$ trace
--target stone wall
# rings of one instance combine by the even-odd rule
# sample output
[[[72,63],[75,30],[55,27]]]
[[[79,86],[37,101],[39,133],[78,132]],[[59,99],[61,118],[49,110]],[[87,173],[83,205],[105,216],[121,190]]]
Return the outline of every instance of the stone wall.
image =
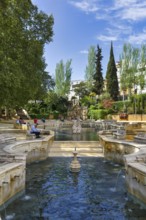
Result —
[[[125,179],[127,187],[128,192],[132,195],[141,203],[142,202],[145,206],[146,204],[146,148],[144,144],[140,144],[135,142],[130,142],[123,140],[119,140],[115,139],[110,136],[102,135],[100,133],[100,142],[103,148],[105,158],[124,165],[125,167]]]
[[[0,165],[1,163],[0,170],[0,210],[4,208],[9,202],[12,198],[25,189],[25,175],[26,163],[32,163],[30,162],[45,160],[48,156],[50,147],[53,144],[54,138],[53,134],[46,137],[47,138],[37,140],[27,141],[21,141],[11,144],[7,145],[3,150],[3,153],[1,153],[0,158]]]
[[[105,159],[115,161],[113,162],[119,163],[124,165],[124,159],[123,155],[134,153],[139,151],[139,147],[135,146],[134,147],[132,143],[122,140],[116,139],[110,136],[109,137],[102,135],[100,135],[99,138],[100,144],[101,144],[103,148],[104,154]]]
[[[2,208],[2,204],[6,203],[10,199],[18,193],[25,189],[25,165],[22,163],[8,163],[10,164],[5,164],[0,167],[0,209]]]

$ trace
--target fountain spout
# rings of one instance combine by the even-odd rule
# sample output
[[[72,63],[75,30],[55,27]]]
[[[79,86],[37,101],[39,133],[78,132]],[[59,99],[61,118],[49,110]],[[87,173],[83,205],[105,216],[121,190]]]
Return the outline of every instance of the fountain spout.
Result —
[[[78,151],[77,153],[76,148],[76,146],[74,152],[73,150],[73,155],[74,157],[70,165],[70,171],[73,172],[79,172],[81,167],[81,166],[77,158]]]

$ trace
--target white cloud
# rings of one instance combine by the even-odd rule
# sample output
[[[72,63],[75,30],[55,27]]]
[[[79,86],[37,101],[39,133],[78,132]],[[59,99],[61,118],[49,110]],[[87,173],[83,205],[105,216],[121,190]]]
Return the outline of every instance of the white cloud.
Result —
[[[125,34],[130,34],[132,31],[132,27],[128,24],[122,23],[124,22],[117,21],[115,22],[110,23],[112,27],[113,28],[109,28],[110,32],[109,33],[117,32],[115,33],[120,34],[122,34],[120,33]]]
[[[144,8],[136,8],[130,7],[132,8],[128,8],[124,10],[123,11],[123,12],[121,16],[121,18],[126,20],[126,19],[135,21],[140,20],[142,20],[146,18],[146,7]]]
[[[127,7],[132,6],[132,5],[137,3],[139,1],[135,0],[125,0],[127,1],[123,0],[115,0],[114,5],[116,10],[117,9]],[[142,1],[144,0],[140,0]]]
[[[145,32],[134,35],[130,35],[128,39],[128,41],[132,44],[139,44],[146,43],[146,32],[144,31]]]
[[[117,41],[117,36],[113,36],[103,35],[99,35],[98,37],[97,35],[97,40],[104,41]]]
[[[73,6],[86,13],[93,13],[96,19],[100,22],[99,20],[103,20],[104,24],[101,31],[99,32],[102,33],[95,38],[98,40],[107,42],[110,41],[121,41],[126,39],[127,42],[129,38],[129,42],[138,44],[143,42],[146,38],[146,34],[143,30],[143,33],[132,35],[133,31],[134,33],[135,25],[137,25],[139,21],[144,21],[146,18],[146,0],[112,0],[114,1],[109,0],[106,4],[106,1],[101,0],[69,0],[69,1]],[[139,26],[139,30],[141,27],[143,26]]]
[[[129,20],[133,21],[142,20],[146,18],[146,12],[145,14],[146,8],[146,4],[145,0],[125,0],[127,1],[119,0],[115,0],[113,8],[111,8],[111,11],[115,12],[115,16],[119,18],[120,19]]]
[[[97,6],[94,2],[95,1],[89,0],[91,1],[85,0],[81,0],[83,1],[78,1],[76,2],[72,1],[68,2],[77,8],[87,13],[94,12],[98,11],[98,7]]]
[[[108,21],[108,20],[117,18],[125,20],[127,20],[127,19],[132,21],[141,20],[146,18],[146,1],[144,0],[119,0],[109,1],[108,4],[104,3],[102,2],[104,1],[92,0],[79,0],[77,1],[69,0],[69,3],[80,10],[86,12],[84,13],[89,13],[91,12],[95,14],[96,19],[101,20],[101,19],[104,20]]]
[[[83,54],[88,54],[88,51],[86,50],[81,50],[80,53]]]

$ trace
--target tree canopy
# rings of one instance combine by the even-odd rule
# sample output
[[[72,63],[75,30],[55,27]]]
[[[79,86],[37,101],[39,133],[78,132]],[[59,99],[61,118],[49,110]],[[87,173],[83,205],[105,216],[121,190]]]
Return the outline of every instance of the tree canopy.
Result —
[[[54,20],[52,15],[49,16],[42,12],[39,12],[37,7],[32,4],[30,0],[22,1],[24,0],[0,0],[0,40],[1,44],[0,53],[0,101],[1,106],[14,107],[17,105],[22,106],[27,103],[28,100],[33,99],[38,99],[42,97],[46,91],[46,84],[49,78],[49,74],[45,71],[46,65],[45,60],[43,56],[44,52],[44,45],[52,40],[53,32],[52,28],[54,23]]]
[[[96,55],[95,46],[90,46],[89,50],[88,51],[88,65],[86,66],[85,75],[85,79],[87,83],[87,88],[88,86],[89,90],[92,90],[93,84],[93,79],[96,69]]]
[[[106,77],[106,83],[107,91],[110,95],[111,97],[114,101],[118,100],[119,90],[118,80],[117,76],[117,72],[114,56],[113,50],[113,46],[111,42],[110,55],[110,56],[107,68]]]
[[[57,95],[61,96],[65,96],[69,93],[70,89],[70,85],[72,72],[71,64],[72,60],[71,59],[67,61],[65,65],[62,59],[56,66],[55,73],[55,91],[57,94]]]
[[[94,81],[93,85],[94,85],[93,87],[93,91],[98,95],[99,95],[103,92],[103,88],[104,84],[102,73],[102,66],[101,62],[103,57],[102,54],[102,50],[99,46],[98,44],[96,54],[96,58],[95,62],[96,66],[95,72],[93,76]]]

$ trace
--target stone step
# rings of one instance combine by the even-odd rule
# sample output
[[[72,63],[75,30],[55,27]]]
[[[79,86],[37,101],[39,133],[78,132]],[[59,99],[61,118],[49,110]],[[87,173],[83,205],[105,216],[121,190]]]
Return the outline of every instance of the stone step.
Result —
[[[75,149],[76,148],[77,153],[78,151],[78,156],[81,157],[96,157],[103,156],[103,149],[100,145],[99,142],[95,141],[54,141],[53,145],[50,149],[49,153],[49,157],[73,157],[73,152]]]
[[[82,147],[83,145],[83,147],[87,146],[91,146],[89,147],[94,146],[98,146],[101,144],[97,141],[54,141],[53,146],[64,146],[62,147],[68,146],[66,147],[70,146],[77,147]]]
[[[84,148],[85,147],[79,147],[81,148],[76,148],[76,151],[79,152],[103,152],[103,149],[100,147],[101,148],[97,147],[91,147],[93,148],[88,147]],[[70,147],[66,148],[64,147],[51,147],[50,150],[50,152],[73,152],[75,150],[73,146],[72,148]]]
[[[51,157],[73,157],[73,153],[69,152],[50,152],[48,156]],[[92,153],[90,152],[82,153],[83,152],[79,153],[77,157],[103,157],[103,153]]]

